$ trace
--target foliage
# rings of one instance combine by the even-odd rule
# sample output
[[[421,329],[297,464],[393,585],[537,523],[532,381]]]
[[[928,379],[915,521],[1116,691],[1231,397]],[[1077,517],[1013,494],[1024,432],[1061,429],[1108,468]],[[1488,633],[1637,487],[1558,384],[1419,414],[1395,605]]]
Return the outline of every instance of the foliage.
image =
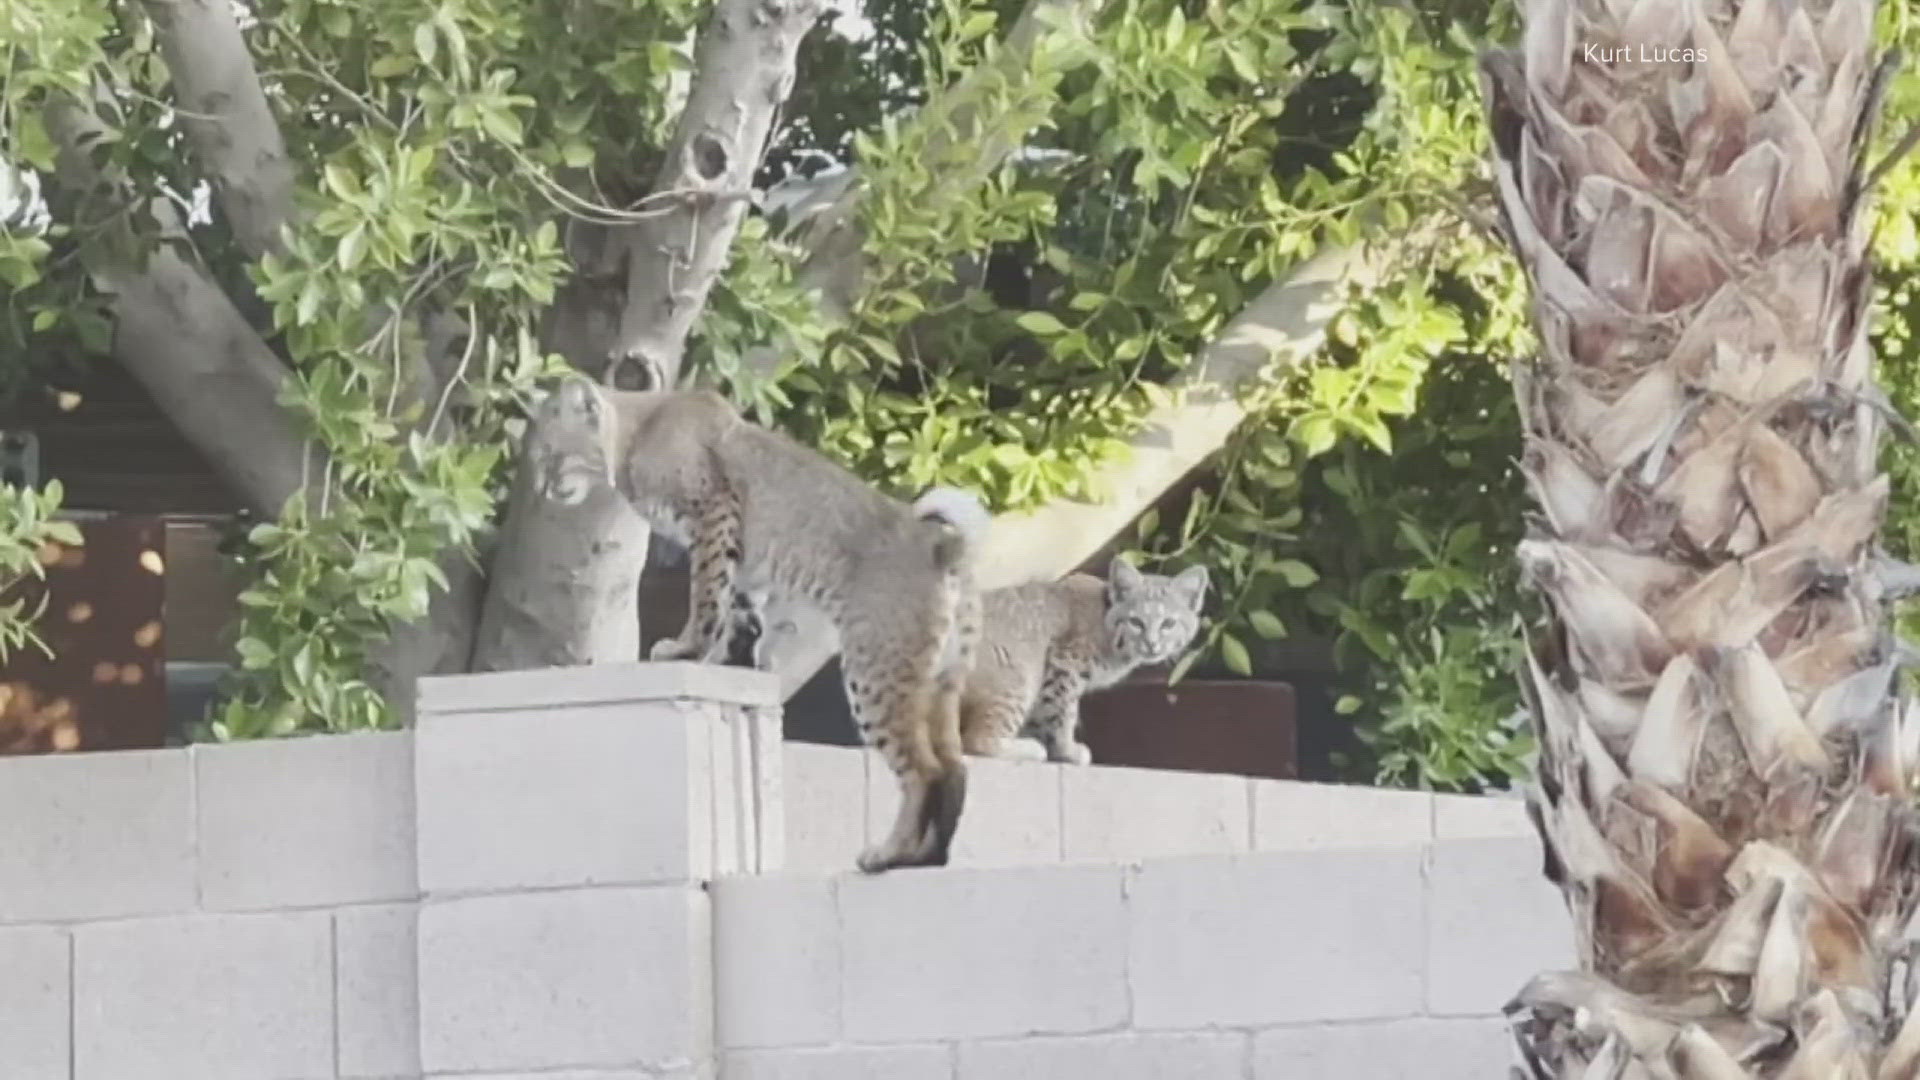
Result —
[[[278,251],[250,264],[216,222],[193,230],[193,243],[235,294],[256,296],[266,327],[295,372],[286,402],[305,422],[323,465],[276,522],[256,526],[237,645],[243,678],[210,730],[218,738],[390,725],[392,711],[367,682],[368,657],[399,621],[425,614],[433,588],[446,586],[437,559],[471,545],[493,517],[509,433],[527,391],[552,368],[534,333],[564,271],[554,173],[647,156],[667,118],[667,83],[686,58],[666,44],[635,50],[619,43],[685,38],[693,4],[555,6],[389,0],[350,8],[320,0],[258,4],[247,37],[296,164],[299,210]],[[74,314],[98,305],[80,269],[108,239],[154,244],[154,229],[126,207],[151,195],[187,202],[199,183],[173,109],[152,23],[138,5],[101,3],[12,6],[14,39],[55,46],[12,50],[4,100],[13,157],[44,174],[54,166],[38,119],[57,95],[105,87],[111,125],[103,162],[130,185],[105,206],[51,198],[53,225],[11,233],[0,262],[15,285],[11,326],[31,325],[45,353]],[[426,313],[456,315],[466,323],[454,381],[437,399],[418,393],[431,358],[415,321]],[[69,271],[30,281],[18,269],[22,247]],[[72,232],[66,221],[111,220],[131,237]]]
[[[44,579],[46,555],[50,544],[79,547],[84,539],[74,523],[54,518],[65,493],[56,479],[37,491],[10,484],[0,486],[0,663],[22,649],[32,647],[50,655],[34,624],[45,608],[45,595],[30,609],[28,599],[19,595],[25,583]]]
[[[1511,560],[1524,496],[1511,458],[1520,433],[1502,369],[1478,355],[1454,353],[1439,362],[1423,386],[1425,398],[1417,422],[1403,423],[1395,452],[1388,457],[1350,443],[1315,464],[1302,500],[1318,523],[1304,557],[1327,570],[1323,587],[1307,596],[1308,626],[1333,637],[1337,656],[1355,688],[1338,706],[1343,715],[1368,710],[1379,719],[1360,730],[1369,756],[1351,766],[1364,777],[1385,784],[1471,790],[1518,776],[1529,748],[1525,733],[1507,723],[1518,707],[1514,678],[1524,600]]]
[[[1084,24],[1059,23],[1026,58],[1002,46],[1017,0],[867,0],[865,39],[820,28],[803,47],[798,85],[762,179],[838,157],[860,170],[864,276],[847,318],[829,325],[804,290],[803,232],[767,216],[746,221],[688,355],[748,407],[900,494],[940,481],[978,488],[998,510],[1099,495],[1088,483],[1249,301],[1328,247],[1368,238],[1396,243],[1402,271],[1346,306],[1318,357],[1278,357],[1250,424],[1188,490],[1139,523],[1136,546],[1160,562],[1206,563],[1217,585],[1199,660],[1248,673],[1268,641],[1299,635],[1333,641],[1367,747],[1354,772],[1384,782],[1465,788],[1504,782],[1528,748],[1508,726],[1517,593],[1507,559],[1523,506],[1509,460],[1518,440],[1500,363],[1528,349],[1519,278],[1485,221],[1477,44],[1514,37],[1512,5],[1355,0],[1105,0]],[[537,333],[568,267],[562,243],[573,220],[615,221],[647,193],[691,63],[687,44],[704,8],[692,0],[523,4],[494,0],[266,0],[246,32],[294,161],[301,207],[277,254],[250,261],[215,220],[194,219],[185,241],[298,374],[288,399],[323,454],[307,495],[253,531],[238,651],[246,675],[211,734],[232,737],[390,724],[391,712],[366,680],[369,651],[440,589],[442,560],[474,549],[495,516],[524,398],[552,369]],[[7,158],[43,181],[56,167],[43,110],[60,93],[100,102],[111,136],[92,156],[131,184],[110,199],[49,194],[48,214],[2,206],[0,352],[54,364],[103,350],[110,339],[86,261],[157,240],[133,199],[195,205],[202,181],[168,101],[172,91],[145,8],[120,0],[13,0],[0,117]],[[1912,264],[1920,177],[1909,162],[1884,179],[1879,246],[1890,259]],[[1920,366],[1909,343],[1913,290],[1896,281],[1882,338],[1896,401],[1920,402]],[[443,361],[416,329],[422,314],[465,321],[455,389],[446,398],[418,394],[421,371]],[[1896,466],[1895,540],[1920,545],[1920,512],[1903,478],[1919,460]],[[1920,110],[1920,86],[1903,74],[1891,88],[1894,117]],[[1881,9],[1890,41],[1914,37],[1906,4]],[[784,359],[773,373],[749,372],[748,350],[771,343]],[[976,164],[990,145],[1026,148],[998,168]],[[7,529],[33,515],[0,506]]]
[[[1150,550],[1214,566],[1224,599],[1207,644],[1233,668],[1248,670],[1247,642],[1287,631],[1306,595],[1328,591],[1299,500],[1349,438],[1390,449],[1435,356],[1462,345],[1462,319],[1434,283],[1490,277],[1486,244],[1446,217],[1479,150],[1470,44],[1504,14],[1289,0],[1108,0],[1082,25],[1059,24],[1024,58],[1003,48],[1009,0],[873,1],[866,42],[816,34],[801,61],[822,86],[802,89],[770,174],[820,151],[850,153],[863,182],[864,282],[844,323],[826,327],[799,288],[803,250],[771,220],[747,223],[690,356],[755,410],[897,492],[945,481],[979,488],[1000,510],[1099,494],[1086,483],[1237,313],[1318,250],[1380,232],[1408,239],[1408,276],[1352,304],[1322,365],[1290,357],[1210,493],[1147,540]],[[470,549],[494,516],[519,402],[549,368],[534,333],[565,269],[558,223],[642,196],[687,70],[694,3],[525,5],[475,0],[276,0],[256,6],[247,35],[296,165],[301,207],[278,253],[249,262],[215,222],[194,227],[191,242],[298,373],[288,399],[325,455],[305,494],[251,534],[254,574],[236,647],[247,676],[212,732],[227,737],[388,724],[391,714],[365,679],[370,649],[429,603],[447,553]],[[113,86],[105,159],[133,182],[129,195],[191,202],[200,178],[166,101],[171,88],[143,9],[111,0],[21,2],[38,45],[13,53],[5,97],[13,157],[44,173],[53,165],[35,121],[52,93]],[[15,294],[9,318],[42,356],[99,348],[99,301],[79,267],[107,240],[154,241],[121,203],[61,205],[40,232],[9,231],[0,266],[59,265]],[[420,368],[436,362],[414,325],[421,314],[456,315],[469,324],[456,393],[433,401],[414,392]],[[859,55],[870,70],[845,94],[823,88],[834,56]],[[771,342],[787,360],[769,379],[745,371],[747,349]],[[1003,167],[979,167],[981,144],[1027,148]],[[113,230],[63,232],[70,221],[113,223]]]

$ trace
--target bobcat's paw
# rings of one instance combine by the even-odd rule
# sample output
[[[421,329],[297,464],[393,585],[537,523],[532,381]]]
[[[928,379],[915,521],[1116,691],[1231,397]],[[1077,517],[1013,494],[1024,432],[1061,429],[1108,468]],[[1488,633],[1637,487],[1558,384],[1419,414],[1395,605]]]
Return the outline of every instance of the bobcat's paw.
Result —
[[[1092,764],[1092,755],[1089,747],[1083,743],[1073,742],[1066,745],[1055,760],[1065,763],[1080,766],[1086,766]]]
[[[871,875],[883,873],[889,870],[910,865],[909,861],[899,853],[888,850],[880,845],[863,850],[856,859],[856,867],[862,873]]]
[[[1003,739],[997,746],[991,756],[1005,760],[1040,762],[1046,761],[1048,756],[1045,748],[1037,739],[1022,737]]]
[[[698,651],[685,646],[678,638],[666,638],[655,642],[649,649],[649,660],[659,662],[691,659]]]

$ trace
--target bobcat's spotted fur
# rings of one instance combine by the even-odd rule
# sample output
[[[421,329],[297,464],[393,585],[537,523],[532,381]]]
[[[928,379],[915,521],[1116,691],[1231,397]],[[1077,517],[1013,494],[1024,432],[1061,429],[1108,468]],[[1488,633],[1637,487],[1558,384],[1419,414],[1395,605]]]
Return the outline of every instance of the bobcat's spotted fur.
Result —
[[[1110,686],[1143,664],[1167,662],[1188,646],[1196,635],[1208,577],[1204,567],[1192,567],[1173,577],[1141,573],[1121,558],[1113,560],[1107,582],[1079,573],[1057,582],[1029,583],[984,593],[980,648],[962,696],[962,738],[965,751],[973,755],[1090,763],[1091,753],[1077,738],[1080,699],[1086,691]]]
[[[563,382],[536,413],[528,449],[543,495],[561,502],[579,502],[599,483],[612,483],[652,527],[690,547],[692,585],[688,623],[678,637],[656,642],[651,657],[719,663],[742,654],[740,637],[757,629],[757,599],[775,595],[817,606],[838,630],[847,694],[862,736],[881,753],[900,779],[903,803],[890,837],[858,857],[862,871],[945,863],[965,800],[966,776],[958,729],[958,699],[978,633],[979,598],[971,583],[970,552],[989,518],[976,497],[951,489],[935,489],[911,506],[887,497],[812,450],[744,419],[718,394],[692,390],[620,391],[577,377]]]

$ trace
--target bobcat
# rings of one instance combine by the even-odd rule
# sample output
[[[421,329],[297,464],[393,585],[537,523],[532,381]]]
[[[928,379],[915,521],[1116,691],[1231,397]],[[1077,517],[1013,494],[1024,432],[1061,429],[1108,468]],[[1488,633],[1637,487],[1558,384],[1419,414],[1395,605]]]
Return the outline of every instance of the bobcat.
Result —
[[[742,655],[741,638],[759,630],[758,599],[773,595],[818,607],[839,633],[846,690],[862,737],[883,755],[902,783],[901,807],[890,837],[860,854],[856,865],[868,874],[903,866],[944,865],[965,801],[966,775],[958,728],[958,699],[978,637],[979,599],[972,585],[971,555],[990,518],[976,497],[955,489],[935,488],[910,507],[880,493],[809,448],[743,419],[722,396],[701,390],[613,390],[578,376],[564,380],[535,411],[527,451],[542,496],[577,505],[600,483],[611,483],[653,528],[690,548],[691,597],[687,624],[678,636],[654,643],[650,657],[719,663]]]
[[[1196,634],[1208,579],[1205,567],[1192,567],[1173,577],[1142,573],[1122,558],[1113,559],[1107,582],[1079,573],[1057,582],[1031,583],[989,591],[982,596],[981,649],[962,695],[962,740],[966,754],[1089,764],[1090,750],[1076,739],[1080,699],[1087,690],[1110,686],[1143,664],[1166,662],[1190,644]],[[1019,737],[1023,730],[1033,732],[1038,739]]]

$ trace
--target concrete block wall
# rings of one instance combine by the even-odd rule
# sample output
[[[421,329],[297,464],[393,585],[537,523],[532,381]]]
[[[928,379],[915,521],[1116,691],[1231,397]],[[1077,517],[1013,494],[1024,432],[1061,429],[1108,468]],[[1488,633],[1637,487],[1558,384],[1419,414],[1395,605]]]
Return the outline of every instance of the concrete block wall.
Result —
[[[864,878],[834,872],[843,848],[862,837],[824,807],[826,786],[861,774],[843,750],[787,746],[787,874],[716,882],[716,999],[725,1077],[758,1080],[857,1078],[1180,1080],[1479,1080],[1506,1075],[1512,1043],[1497,1009],[1535,972],[1572,962],[1565,907],[1540,874],[1540,854],[1519,802],[1330,786],[997,762],[975,764],[976,791],[1016,792],[1025,805],[995,805],[990,819],[1028,823],[1028,831],[978,829],[948,871]],[[891,779],[878,767],[868,777],[869,829],[890,814]],[[1172,853],[1183,834],[1204,854]]]
[[[418,1080],[423,1077],[586,1077],[627,1080],[714,1076],[711,877],[776,869],[780,862],[778,692],[771,676],[680,663],[436,678],[423,685],[416,730],[159,751],[0,759],[0,1064],[0,1080]]]
[[[847,872],[857,851],[892,812],[892,778],[857,751],[779,744],[775,685],[756,673],[684,665],[638,665],[429,679],[414,731],[163,751],[0,759],[0,1062],[0,1080],[518,1080],[758,1080],[1379,1077],[1501,1075],[1507,1045],[1492,1012],[1532,971],[1566,960],[1565,914],[1538,874],[1538,852],[1514,803],[1182,774],[977,762],[955,867],[866,878]]]
[[[954,866],[967,867],[1130,862],[1168,857],[1401,846],[1443,840],[1501,839],[1536,843],[1522,803],[1518,798],[1464,796],[1207,774],[1104,767],[1072,768],[1033,762],[970,759],[968,802],[952,855]],[[783,746],[784,866],[789,871],[832,873],[848,870],[861,847],[886,835],[898,806],[897,781],[876,755],[841,747],[788,743]]]

